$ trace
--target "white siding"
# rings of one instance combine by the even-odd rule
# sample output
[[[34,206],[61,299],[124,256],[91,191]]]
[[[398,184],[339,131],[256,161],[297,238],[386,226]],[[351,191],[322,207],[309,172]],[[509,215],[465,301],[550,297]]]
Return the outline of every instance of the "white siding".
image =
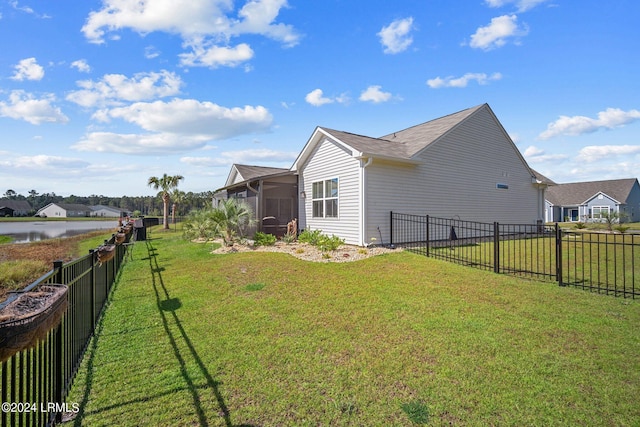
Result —
[[[418,157],[425,163],[418,165],[403,165],[374,161],[366,170],[366,204],[367,212],[365,242],[369,242],[372,237],[379,239],[378,225],[385,243],[389,242],[390,211],[485,222],[497,221],[505,223],[532,224],[541,218],[543,210],[540,192],[532,183],[532,177],[517,151],[488,110],[481,109],[440,140],[427,147]],[[496,183],[507,184],[509,188],[505,190],[496,188]]]
[[[307,198],[300,198],[300,229],[320,229],[325,234],[330,235],[334,234],[344,239],[349,244],[359,244],[360,191],[359,190],[360,162],[354,158],[342,148],[325,137],[317,146],[300,172],[300,190],[305,192]],[[337,177],[339,181],[338,196],[338,218],[312,218],[312,183],[329,179]]]

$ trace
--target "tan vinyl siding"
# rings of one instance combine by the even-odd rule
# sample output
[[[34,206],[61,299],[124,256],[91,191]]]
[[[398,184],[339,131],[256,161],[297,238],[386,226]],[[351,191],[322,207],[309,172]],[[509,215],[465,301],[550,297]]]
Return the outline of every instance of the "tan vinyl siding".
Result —
[[[366,170],[367,190],[367,228],[364,242],[369,242],[371,237],[380,238],[376,227],[380,226],[386,244],[389,238],[389,214],[391,210],[403,213],[417,214],[476,221],[531,224],[536,222],[541,211],[539,192],[533,184],[530,173],[513,145],[487,110],[480,110],[442,138],[430,145],[417,156],[424,164],[414,165],[391,164],[375,160]],[[505,190],[497,189],[496,183],[507,184],[509,188]]]
[[[306,195],[305,199],[300,198],[300,229],[320,229],[324,234],[341,236],[348,244],[358,244],[359,236],[359,161],[355,159],[341,147],[327,139],[323,139],[318,145],[301,172],[299,186]],[[338,218],[312,218],[312,183],[338,177],[339,182],[338,193]]]

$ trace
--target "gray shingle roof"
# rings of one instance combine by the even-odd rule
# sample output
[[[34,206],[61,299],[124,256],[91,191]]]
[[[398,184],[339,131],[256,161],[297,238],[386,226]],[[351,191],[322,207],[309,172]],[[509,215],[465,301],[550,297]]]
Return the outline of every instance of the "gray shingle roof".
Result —
[[[630,179],[624,179],[597,181],[583,182],[560,184],[548,187],[545,197],[548,201],[554,205],[560,206],[579,205],[590,199],[597,194],[601,192],[621,203],[626,203],[628,197],[636,181],[635,177]]]
[[[0,199],[0,208],[8,208],[15,211],[27,211],[31,210],[31,206],[27,200],[23,200]]]
[[[236,164],[234,165],[245,182],[251,180],[258,178],[276,174],[289,172],[289,168],[278,168],[246,165]]]
[[[85,211],[87,212],[91,210],[89,206],[80,204],[79,204],[78,204],[56,203],[56,205],[63,209],[67,211]]]
[[[377,138],[354,134],[322,127],[322,129],[346,144],[361,152],[369,155],[403,159],[410,159],[419,152],[445,134],[474,113],[488,104],[484,104],[467,109],[399,131]]]

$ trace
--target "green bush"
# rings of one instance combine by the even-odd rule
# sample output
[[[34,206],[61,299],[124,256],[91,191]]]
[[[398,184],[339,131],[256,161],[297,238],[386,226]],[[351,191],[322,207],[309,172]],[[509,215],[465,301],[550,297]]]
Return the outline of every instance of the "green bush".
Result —
[[[334,235],[329,236],[322,234],[322,230],[304,230],[298,237],[299,242],[308,243],[319,248],[322,252],[333,251],[337,249],[344,244],[344,240]]]
[[[321,235],[319,240],[317,244],[321,251],[325,252],[328,251],[334,251],[344,244],[344,240],[334,235],[330,237],[326,235]]]
[[[308,243],[312,245],[317,246],[322,234],[321,230],[317,229],[318,230],[306,230],[302,231],[298,237],[298,241],[304,243]]]
[[[255,233],[254,240],[254,245],[257,246],[271,246],[275,244],[277,239],[276,240],[276,236],[262,232],[259,231]]]

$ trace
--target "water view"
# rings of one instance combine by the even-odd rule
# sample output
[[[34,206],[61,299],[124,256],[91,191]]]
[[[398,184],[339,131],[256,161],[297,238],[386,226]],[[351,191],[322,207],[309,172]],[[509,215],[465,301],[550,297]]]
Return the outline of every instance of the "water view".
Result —
[[[117,219],[112,221],[44,221],[22,222],[0,222],[0,235],[5,235],[14,238],[13,243],[26,243],[54,238],[70,237],[96,230],[106,230],[111,229],[115,230],[118,225]]]

